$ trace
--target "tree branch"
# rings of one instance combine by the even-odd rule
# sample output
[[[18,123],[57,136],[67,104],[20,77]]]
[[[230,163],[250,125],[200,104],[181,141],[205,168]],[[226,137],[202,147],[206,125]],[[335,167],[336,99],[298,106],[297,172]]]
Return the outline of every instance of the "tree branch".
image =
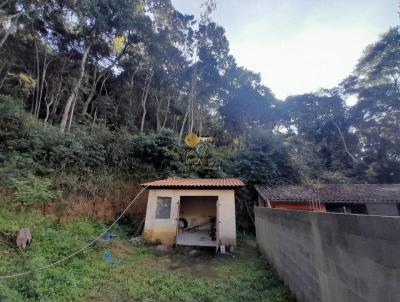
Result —
[[[360,161],[351,153],[345,140],[345,138],[342,131],[341,130],[339,126],[336,122],[332,121],[332,122],[335,126],[336,127],[341,138],[342,142],[344,146],[345,151],[352,160],[357,163]]]

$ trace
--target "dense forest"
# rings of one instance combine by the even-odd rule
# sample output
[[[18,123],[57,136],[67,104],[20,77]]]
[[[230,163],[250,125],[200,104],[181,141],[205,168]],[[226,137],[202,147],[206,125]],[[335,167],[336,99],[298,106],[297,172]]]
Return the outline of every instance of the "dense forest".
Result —
[[[272,185],[303,183],[311,184],[330,183],[400,183],[400,27],[388,29],[377,41],[366,48],[353,72],[336,87],[288,97],[285,101],[277,99],[269,88],[262,84],[260,75],[238,65],[230,52],[224,28],[212,21],[211,16],[216,7],[214,1],[204,1],[199,18],[179,13],[168,0],[0,0],[0,179],[3,195],[11,194],[19,207],[35,205],[72,195],[97,196],[120,182],[152,180],[168,177],[241,177],[248,186],[238,197],[239,227],[247,227],[254,197],[253,185],[262,183]],[[182,142],[187,133],[195,133],[200,137],[213,137],[203,143],[203,148],[192,150]],[[345,100],[349,96],[358,97],[355,106],[347,106]],[[196,158],[189,165],[186,156]]]

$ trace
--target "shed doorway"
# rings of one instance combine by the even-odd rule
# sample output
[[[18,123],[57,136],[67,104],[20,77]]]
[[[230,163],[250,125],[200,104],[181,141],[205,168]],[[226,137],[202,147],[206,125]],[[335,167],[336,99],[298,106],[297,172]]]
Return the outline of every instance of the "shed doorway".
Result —
[[[178,245],[195,246],[203,246],[216,247],[218,239],[217,208],[217,202],[218,198],[215,196],[181,196],[180,199],[178,211],[178,218],[176,244]]]

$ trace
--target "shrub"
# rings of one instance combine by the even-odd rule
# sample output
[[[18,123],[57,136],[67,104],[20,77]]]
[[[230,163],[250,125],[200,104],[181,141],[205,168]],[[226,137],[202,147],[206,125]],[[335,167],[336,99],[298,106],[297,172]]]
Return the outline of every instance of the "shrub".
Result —
[[[24,124],[27,120],[29,115],[25,113],[25,112],[22,106],[22,102],[20,102],[9,96],[0,95],[0,141],[4,142],[10,139],[14,139],[20,136],[24,126]],[[0,144],[0,150],[2,147]]]
[[[42,204],[55,198],[59,195],[59,193],[50,189],[51,181],[47,179],[37,177],[29,173],[24,179],[12,179],[12,184],[16,191],[14,195],[15,200],[20,207],[24,207]]]

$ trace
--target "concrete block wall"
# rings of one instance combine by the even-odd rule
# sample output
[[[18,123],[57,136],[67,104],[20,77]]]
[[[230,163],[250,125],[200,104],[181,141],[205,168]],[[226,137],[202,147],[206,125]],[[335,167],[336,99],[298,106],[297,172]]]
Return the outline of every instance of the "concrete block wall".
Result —
[[[400,302],[400,217],[390,217],[314,212],[274,209],[255,207],[256,232],[258,247],[298,299],[299,302]]]
[[[400,215],[398,205],[394,203],[368,203],[370,204],[366,204],[368,214],[372,215],[391,216],[396,216]]]

